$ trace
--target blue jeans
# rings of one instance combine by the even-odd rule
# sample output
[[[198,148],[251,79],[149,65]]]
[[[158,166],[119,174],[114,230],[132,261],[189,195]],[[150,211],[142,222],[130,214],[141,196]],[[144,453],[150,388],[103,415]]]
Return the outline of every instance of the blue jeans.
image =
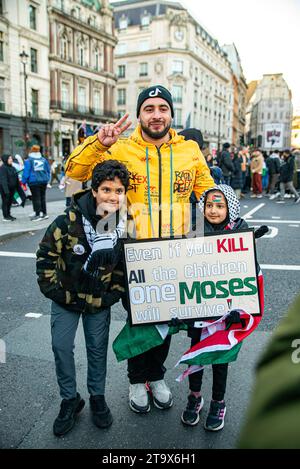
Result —
[[[105,391],[105,386],[107,363],[107,354],[110,319],[110,308],[101,310],[99,313],[91,314],[72,312],[52,301],[51,310],[51,325],[52,347],[55,359],[56,373],[60,394],[63,399],[71,399],[76,397],[76,376],[74,356],[74,341],[80,317],[82,317],[88,365],[87,380],[87,385],[90,395],[104,395]]]

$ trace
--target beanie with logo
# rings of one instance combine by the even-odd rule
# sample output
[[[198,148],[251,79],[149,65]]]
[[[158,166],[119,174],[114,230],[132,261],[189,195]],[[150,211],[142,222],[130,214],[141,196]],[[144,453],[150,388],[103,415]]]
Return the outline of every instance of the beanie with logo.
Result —
[[[155,85],[145,89],[139,94],[137,102],[137,117],[139,117],[140,110],[141,106],[146,99],[158,97],[164,100],[169,104],[171,111],[172,118],[174,117],[174,113],[172,96],[168,89],[167,89],[161,85]]]

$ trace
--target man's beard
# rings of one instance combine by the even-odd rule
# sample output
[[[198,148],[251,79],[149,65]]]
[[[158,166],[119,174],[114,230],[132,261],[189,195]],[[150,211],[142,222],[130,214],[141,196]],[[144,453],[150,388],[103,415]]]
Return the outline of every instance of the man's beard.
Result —
[[[149,137],[153,139],[157,139],[158,140],[164,137],[169,131],[171,126],[171,121],[162,131],[158,132],[152,132],[149,128],[144,125],[142,120],[140,120],[140,125],[143,132]]]

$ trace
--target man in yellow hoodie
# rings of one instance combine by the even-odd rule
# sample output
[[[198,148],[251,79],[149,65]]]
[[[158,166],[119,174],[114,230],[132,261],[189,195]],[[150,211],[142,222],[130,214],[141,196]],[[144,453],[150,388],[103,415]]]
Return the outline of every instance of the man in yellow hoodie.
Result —
[[[179,136],[171,126],[174,111],[171,93],[161,85],[155,85],[142,91],[137,99],[137,115],[139,124],[130,137],[125,139],[120,137],[131,125],[126,114],[115,124],[107,124],[101,127],[98,134],[88,138],[71,153],[66,165],[66,174],[74,179],[85,181],[90,178],[95,165],[105,159],[116,159],[125,164],[130,173],[130,184],[127,195],[130,212],[134,220],[137,239],[160,238],[188,234],[190,227],[190,206],[189,199],[192,192],[199,198],[204,191],[212,187],[214,183],[204,158],[196,142],[190,140],[186,141],[183,136]],[[146,385],[147,382],[151,389],[155,406],[161,409],[166,409],[172,406],[173,401],[171,392],[164,380],[165,369],[163,364],[168,354],[170,343],[170,336],[167,337],[163,344],[128,360],[128,375],[130,383],[129,394],[129,405],[132,410],[139,413],[145,413],[151,410]]]

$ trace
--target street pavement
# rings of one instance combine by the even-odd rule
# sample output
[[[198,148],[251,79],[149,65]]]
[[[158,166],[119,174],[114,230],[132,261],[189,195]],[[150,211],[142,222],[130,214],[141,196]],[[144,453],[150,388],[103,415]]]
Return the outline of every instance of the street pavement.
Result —
[[[6,362],[0,364],[0,448],[44,448],[133,449],[169,449],[234,448],[244,418],[252,387],[255,364],[274,329],[299,291],[300,277],[299,229],[300,223],[300,206],[289,199],[281,205],[267,199],[247,199],[241,200],[242,215],[246,215],[250,227],[265,224],[271,227],[271,232],[265,237],[257,240],[257,254],[265,276],[265,314],[260,326],[244,343],[237,362],[230,364],[226,397],[227,411],[224,430],[214,433],[205,432],[203,426],[209,406],[211,391],[211,367],[207,367],[203,383],[204,408],[201,412],[200,423],[195,427],[184,427],[180,421],[180,415],[185,406],[188,389],[188,382],[178,383],[175,379],[184,370],[183,366],[173,368],[182,352],[188,348],[189,343],[184,332],[173,337],[169,356],[166,363],[167,369],[166,379],[174,394],[174,405],[170,410],[162,411],[153,407],[148,415],[137,415],[128,408],[128,382],[125,362],[117,363],[110,344],[124,324],[126,315],[120,303],[112,307],[106,397],[114,418],[113,426],[102,431],[93,425],[88,406],[88,395],[86,387],[86,358],[81,324],[77,333],[75,353],[77,368],[78,390],[86,401],[86,406],[80,415],[74,429],[64,437],[59,439],[53,436],[52,425],[59,409],[60,399],[57,388],[50,339],[50,326],[49,301],[40,294],[36,281],[34,253],[45,229],[53,217],[64,209],[64,200],[48,203],[50,218],[40,226],[35,226],[16,238],[0,240],[0,263],[1,269],[0,298],[0,337],[6,348]]]

